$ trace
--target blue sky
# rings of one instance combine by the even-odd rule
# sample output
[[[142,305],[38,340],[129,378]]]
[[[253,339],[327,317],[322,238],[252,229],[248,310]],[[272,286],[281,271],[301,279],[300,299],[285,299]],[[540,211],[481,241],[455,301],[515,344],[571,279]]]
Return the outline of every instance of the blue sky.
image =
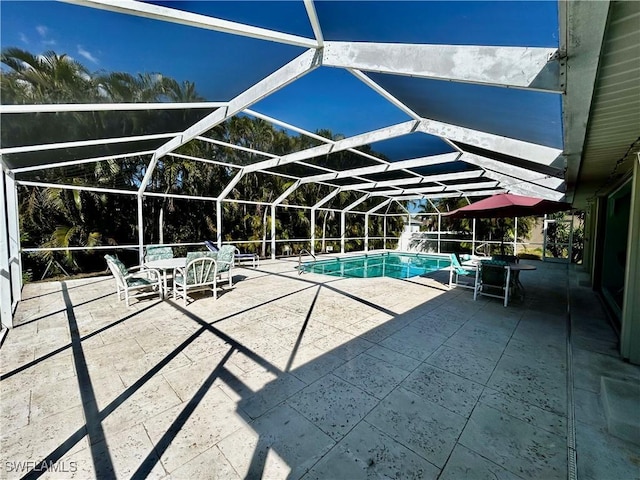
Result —
[[[176,79],[194,81],[198,92],[210,100],[228,100],[301,53],[301,48],[235,36],[56,2],[2,1],[0,5],[2,47],[19,47],[36,54],[51,50],[59,54],[66,53],[95,71],[158,72]],[[557,2],[426,2],[339,2],[315,2],[326,40],[534,46],[557,47]],[[375,94],[367,87],[346,71],[322,67],[251,108],[310,130],[328,128],[337,133],[351,135],[407,120],[406,115]],[[302,0],[275,2],[155,2],[163,5],[310,37],[312,33]],[[535,139],[545,135],[545,128],[554,129],[556,141],[559,127],[559,98],[514,99],[499,97],[500,102],[512,102],[519,108],[526,109],[541,128]],[[455,86],[443,89],[454,106],[457,96],[468,102],[468,95],[460,95]],[[511,106],[506,103],[496,114]],[[427,104],[423,113],[427,116],[430,108]]]

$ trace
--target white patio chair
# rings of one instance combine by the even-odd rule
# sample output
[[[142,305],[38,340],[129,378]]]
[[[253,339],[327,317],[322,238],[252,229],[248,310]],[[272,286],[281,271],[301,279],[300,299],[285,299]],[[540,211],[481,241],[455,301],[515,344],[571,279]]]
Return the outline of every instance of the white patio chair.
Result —
[[[213,294],[213,298],[217,300],[217,283],[222,273],[226,272],[229,276],[232,264],[216,259],[220,254],[220,252],[191,252],[187,254],[187,262],[184,268],[181,267],[174,270],[173,297],[174,301],[178,297],[182,297],[185,307],[187,303],[188,293],[196,291],[211,290]],[[231,278],[229,278],[229,286],[231,286]]]
[[[157,270],[139,266],[128,268],[115,256],[105,255],[104,257],[110,270],[114,277],[116,285],[117,300],[121,302],[123,294],[127,306],[130,306],[130,298],[134,298],[151,295],[157,293],[162,299],[162,284],[160,272]]]

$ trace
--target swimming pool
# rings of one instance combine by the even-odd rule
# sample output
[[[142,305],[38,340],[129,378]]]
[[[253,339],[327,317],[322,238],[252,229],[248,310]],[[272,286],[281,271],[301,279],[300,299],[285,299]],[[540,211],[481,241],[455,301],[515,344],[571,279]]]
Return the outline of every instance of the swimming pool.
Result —
[[[358,278],[388,277],[400,279],[418,276],[444,268],[449,267],[451,263],[448,256],[427,254],[393,253],[380,253],[318,261],[304,263],[301,268],[303,272],[309,272],[341,277]]]

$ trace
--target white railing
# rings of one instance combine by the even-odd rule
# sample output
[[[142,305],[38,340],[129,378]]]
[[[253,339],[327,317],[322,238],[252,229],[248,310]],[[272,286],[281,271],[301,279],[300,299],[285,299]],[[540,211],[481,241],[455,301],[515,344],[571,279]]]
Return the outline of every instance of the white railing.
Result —
[[[441,253],[464,252],[460,245],[465,244],[469,253],[489,256],[499,252],[504,248],[505,252],[518,254],[536,249],[542,249],[543,245],[535,243],[515,241],[482,240],[457,236],[447,237],[457,232],[417,232],[412,234],[408,247],[403,250],[430,253]],[[360,251],[366,252],[371,249],[392,250],[401,248],[402,236],[388,236],[348,237],[343,238],[337,237],[314,238],[315,252],[326,253],[342,253]],[[222,242],[224,244],[232,244],[238,246],[252,246],[263,259],[273,257],[271,250],[275,243],[277,258],[299,256],[300,252],[311,252],[312,238],[295,238],[291,239],[279,238],[274,242],[268,238],[264,240],[234,240]],[[118,251],[136,251],[140,248],[138,244],[125,244],[121,245],[103,245],[91,247],[74,246],[70,247],[25,247],[20,250],[20,254],[35,254],[45,252],[83,251],[87,252]],[[176,242],[172,243],[162,243],[162,245],[179,248],[204,247],[204,242]],[[262,246],[264,244],[264,255],[261,255]]]

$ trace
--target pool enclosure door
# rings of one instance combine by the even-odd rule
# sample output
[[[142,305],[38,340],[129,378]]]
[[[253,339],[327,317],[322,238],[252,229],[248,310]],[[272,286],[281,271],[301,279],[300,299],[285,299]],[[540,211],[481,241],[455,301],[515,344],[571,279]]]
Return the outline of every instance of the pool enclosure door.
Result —
[[[543,249],[542,260],[561,263],[570,263],[572,256],[573,232],[573,215],[560,219],[551,219],[545,218],[543,230]]]

